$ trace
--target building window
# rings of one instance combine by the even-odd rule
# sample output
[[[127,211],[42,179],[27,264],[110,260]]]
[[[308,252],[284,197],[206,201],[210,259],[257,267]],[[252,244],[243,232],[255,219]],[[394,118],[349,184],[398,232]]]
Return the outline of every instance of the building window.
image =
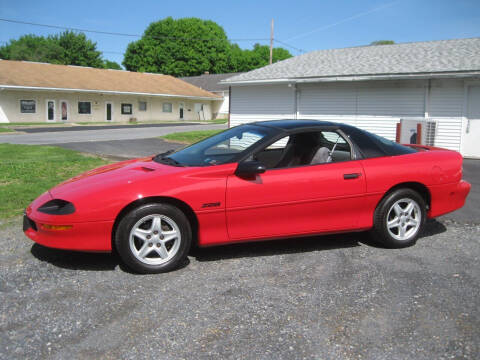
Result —
[[[139,111],[146,111],[147,109],[147,102],[145,101],[139,101],[138,105],[139,107]]]
[[[196,113],[199,113],[203,111],[204,109],[204,104],[202,103],[195,103],[194,105],[194,109]]]
[[[172,111],[172,103],[163,103],[163,112],[166,112],[171,113]]]
[[[127,115],[131,115],[132,113],[132,104],[122,103],[121,106],[121,114]]]
[[[91,114],[91,102],[81,101],[79,101],[78,104],[78,113],[81,114]]]
[[[35,113],[36,111],[36,104],[35,100],[20,100],[20,112],[23,113]]]

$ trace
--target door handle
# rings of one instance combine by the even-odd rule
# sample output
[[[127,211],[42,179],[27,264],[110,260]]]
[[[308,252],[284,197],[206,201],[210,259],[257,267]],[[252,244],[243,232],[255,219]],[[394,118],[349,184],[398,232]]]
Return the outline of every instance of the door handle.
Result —
[[[349,174],[344,174],[343,176],[345,180],[351,179],[355,179],[361,176],[361,174],[359,173],[351,173]]]

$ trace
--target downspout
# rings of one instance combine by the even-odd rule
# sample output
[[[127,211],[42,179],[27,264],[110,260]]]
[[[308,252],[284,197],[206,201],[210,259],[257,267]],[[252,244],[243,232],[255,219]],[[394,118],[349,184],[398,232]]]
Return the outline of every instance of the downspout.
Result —
[[[231,110],[231,102],[232,97],[231,94],[232,96],[231,86],[229,86],[229,104],[228,121],[228,128],[230,128],[230,124]]]
[[[429,118],[430,107],[431,89],[431,79],[426,80],[425,95],[424,114],[424,118],[427,119]]]
[[[296,82],[295,84],[294,82],[293,87],[294,93],[293,91],[294,97],[294,108],[293,115],[295,120],[299,119],[298,118],[298,111],[299,93]]]

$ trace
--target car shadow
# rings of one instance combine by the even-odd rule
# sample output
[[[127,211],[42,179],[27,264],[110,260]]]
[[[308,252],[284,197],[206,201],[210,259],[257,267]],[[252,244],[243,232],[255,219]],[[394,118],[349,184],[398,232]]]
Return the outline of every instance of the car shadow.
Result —
[[[362,244],[369,246],[381,248],[377,243],[373,242],[366,232],[348,233],[333,235],[302,237],[278,240],[250,242],[205,248],[192,248],[189,255],[201,262],[248,257],[270,256],[318,251],[325,251],[335,249],[356,247]],[[97,253],[79,252],[49,248],[35,243],[31,248],[31,254],[37,259],[51,264],[58,267],[73,270],[104,271],[114,271],[118,265],[122,271],[132,274],[136,274],[123,264],[117,253]],[[445,232],[447,229],[443,223],[434,219],[428,220],[420,239]],[[185,268],[191,262],[187,258],[179,268]]]
[[[36,258],[41,261],[47,262],[55,266],[62,268],[76,270],[110,271],[121,265],[123,271],[120,259],[116,253],[92,253],[71,251],[49,248],[35,243],[31,248],[31,254]],[[127,269],[129,273],[131,271]]]
[[[367,236],[362,233],[350,233],[348,234],[302,237],[285,239],[239,243],[215,247],[201,248],[193,248],[190,253],[191,256],[195,257],[197,261],[215,261],[223,259],[230,259],[248,257],[273,256],[287,254],[302,253],[316,251],[322,251],[334,249],[355,247],[367,242]]]
[[[233,244],[221,246],[205,248],[193,248],[190,253],[198,261],[215,261],[225,259],[231,259],[247,257],[268,256],[296,253],[300,253],[316,251],[323,251],[344,248],[350,248],[363,245],[379,248],[385,248],[372,240],[367,232],[358,232],[356,233],[347,233],[332,235],[314,236],[284,239]],[[425,237],[431,236],[445,232],[447,229],[444,224],[434,219],[427,221],[424,230],[420,236],[419,241]]]
[[[100,271],[111,271],[115,270],[117,266],[124,272],[134,275],[142,275],[133,271],[121,261],[120,257],[116,252],[108,253],[93,253],[72,251],[50,248],[37,244],[31,246],[31,254],[36,258],[41,261],[47,262],[60,268],[75,270]],[[176,269],[177,270],[184,268],[191,262],[187,257]]]
[[[428,219],[425,225],[424,230],[420,236],[419,235],[419,239],[421,239],[425,237],[431,236],[443,233],[447,231],[447,227],[440,221],[436,219]]]

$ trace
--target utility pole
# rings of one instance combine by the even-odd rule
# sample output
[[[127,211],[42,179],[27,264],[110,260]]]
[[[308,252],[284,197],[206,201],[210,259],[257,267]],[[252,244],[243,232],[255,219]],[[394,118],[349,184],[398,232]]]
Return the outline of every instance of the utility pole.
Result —
[[[273,53],[273,49],[274,33],[274,20],[272,17],[271,23],[271,27],[270,44],[270,51],[269,64],[272,64]]]

